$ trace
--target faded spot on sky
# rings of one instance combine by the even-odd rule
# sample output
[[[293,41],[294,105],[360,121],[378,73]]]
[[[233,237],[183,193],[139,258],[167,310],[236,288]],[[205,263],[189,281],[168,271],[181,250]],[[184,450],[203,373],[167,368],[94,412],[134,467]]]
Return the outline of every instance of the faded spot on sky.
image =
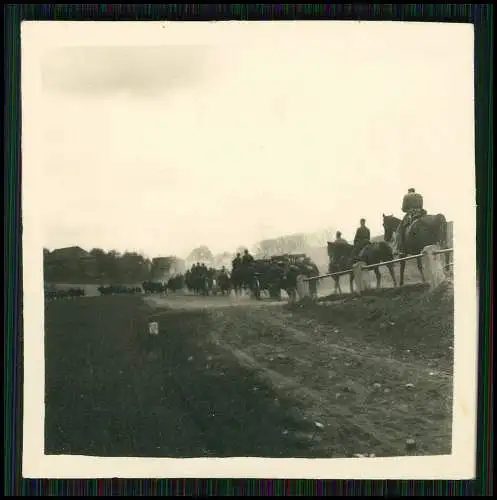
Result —
[[[96,97],[123,93],[140,97],[155,96],[176,90],[201,84],[206,77],[207,58],[210,54],[206,46],[183,46],[128,47],[66,47],[50,51],[42,62],[42,80],[45,91],[92,97]]]

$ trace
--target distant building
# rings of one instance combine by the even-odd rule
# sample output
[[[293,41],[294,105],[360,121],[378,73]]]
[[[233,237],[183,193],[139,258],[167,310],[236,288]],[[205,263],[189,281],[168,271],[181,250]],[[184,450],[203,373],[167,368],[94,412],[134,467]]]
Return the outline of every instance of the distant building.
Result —
[[[185,262],[184,260],[177,257],[172,257],[170,272],[172,276],[181,274],[185,272],[186,271],[186,267]]]
[[[44,268],[45,280],[52,281],[63,281],[76,279],[91,276],[97,276],[97,264],[95,258],[79,246],[74,246],[58,249],[56,249],[49,253],[44,252]]]
[[[150,272],[151,272],[151,279],[158,281],[166,281],[171,277],[183,273],[185,270],[185,264],[183,260],[176,257],[161,257],[153,258],[152,260]]]
[[[75,259],[91,259],[91,255],[79,246],[72,246],[59,249],[55,249],[46,256],[53,262],[62,260]]]

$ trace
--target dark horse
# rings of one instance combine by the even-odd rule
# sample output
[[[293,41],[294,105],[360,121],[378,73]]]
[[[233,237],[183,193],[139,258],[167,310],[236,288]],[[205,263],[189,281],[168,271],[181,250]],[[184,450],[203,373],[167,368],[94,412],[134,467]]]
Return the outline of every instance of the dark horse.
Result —
[[[244,269],[243,278],[243,283],[245,287],[256,299],[260,300],[261,296],[261,288],[260,284],[261,274],[256,268],[255,262],[254,264],[251,264]]]
[[[447,222],[444,214],[437,214],[435,215],[425,215],[420,217],[415,220],[405,229],[404,244],[404,250],[407,255],[417,255],[421,253],[426,246],[437,244],[442,249],[446,248],[447,244]],[[401,220],[391,215],[387,215],[383,214],[384,241],[392,244],[393,240],[398,241],[398,231]],[[401,261],[400,266],[400,285],[402,286],[404,282],[405,261]],[[417,257],[417,265],[424,284],[425,280],[422,264],[422,257]],[[446,252],[445,257],[447,267],[451,256]]]
[[[237,296],[241,295],[243,289],[244,281],[243,273],[242,268],[238,267],[233,269],[232,268],[231,279],[231,284],[236,297]]]
[[[380,241],[376,242],[371,242],[364,247],[359,253],[357,260],[364,262],[368,266],[374,266],[383,262],[388,262],[393,260],[393,252],[391,246],[384,241]],[[396,288],[397,284],[394,269],[394,264],[386,264],[394,285]],[[373,270],[376,276],[377,288],[380,288],[381,284],[381,274],[379,270],[379,266],[375,266]]]
[[[329,269],[330,273],[338,272],[351,269],[356,262],[360,261],[364,262],[367,266],[374,266],[383,262],[388,262],[393,260],[393,253],[391,247],[383,241],[372,242],[363,247],[359,253],[353,245],[346,243],[337,244],[333,242],[328,242],[328,254],[330,258]],[[381,274],[379,270],[379,265],[373,268],[376,278],[377,288],[381,287]],[[393,264],[386,264],[394,285],[397,286],[397,281],[395,276]],[[339,277],[334,277],[335,283],[335,291],[341,292],[339,281]],[[352,293],[354,278],[352,271],[350,274],[350,287]]]
[[[236,268],[232,270],[231,279],[232,286],[236,296],[240,296],[243,290],[247,290],[258,299],[260,298],[260,292],[259,277],[254,265],[246,266]]]
[[[229,296],[231,288],[231,280],[227,273],[223,272],[220,272],[217,277],[217,280],[221,294],[222,296],[227,295]]]
[[[353,256],[354,254],[354,246],[350,244],[346,243],[327,242],[327,248],[329,259],[328,271],[330,274],[345,271],[352,268],[354,260]],[[335,293],[342,293],[340,285],[340,276],[332,276],[335,284]],[[354,277],[351,271],[349,276],[350,282],[350,289],[353,293],[353,287]]]

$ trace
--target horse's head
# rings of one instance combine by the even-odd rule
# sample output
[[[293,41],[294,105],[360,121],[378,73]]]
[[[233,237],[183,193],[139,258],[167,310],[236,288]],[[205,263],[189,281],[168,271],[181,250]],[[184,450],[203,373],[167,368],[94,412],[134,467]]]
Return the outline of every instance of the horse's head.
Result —
[[[401,221],[393,215],[387,215],[383,214],[383,219],[384,237],[384,241],[391,243],[390,242],[392,241],[394,234],[398,227]]]

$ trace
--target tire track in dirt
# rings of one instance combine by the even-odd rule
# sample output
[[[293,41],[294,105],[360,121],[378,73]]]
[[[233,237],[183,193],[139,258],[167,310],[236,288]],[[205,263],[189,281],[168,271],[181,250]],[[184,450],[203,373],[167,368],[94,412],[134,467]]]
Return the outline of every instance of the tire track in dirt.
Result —
[[[233,356],[206,341],[205,333],[217,328],[212,324],[210,311],[163,310],[154,312],[150,319],[160,322],[165,335],[156,337],[153,351],[161,353],[163,364],[170,366],[174,378],[167,383],[181,394],[182,404],[186,412],[203,434],[202,441],[204,445],[202,452],[203,456],[252,456],[285,457],[299,456],[311,458],[307,441],[303,438],[309,431],[310,424],[295,418],[292,404],[283,397],[276,397],[273,386],[260,383],[252,369],[248,369]],[[289,434],[283,431],[288,428],[298,429],[296,434]]]
[[[372,349],[365,355],[348,346],[336,344],[327,344],[325,349],[308,333],[290,323],[295,322],[289,314],[277,309],[266,310],[262,308],[255,310],[239,308],[235,310],[219,310],[212,313],[218,326],[210,332],[212,340],[218,345],[230,350],[240,363],[253,369],[280,391],[289,392],[304,405],[303,417],[328,422],[325,433],[330,434],[325,441],[334,440],[343,441],[343,436],[348,435],[345,446],[331,445],[336,453],[350,456],[352,447],[358,453],[363,453],[365,445],[379,455],[404,455],[406,437],[411,437],[408,422],[414,423],[422,429],[417,433],[416,438],[423,438],[424,430],[434,427],[433,416],[425,417],[418,407],[414,412],[414,407],[422,402],[416,400],[416,391],[412,391],[396,409],[397,418],[391,414],[396,401],[370,389],[375,380],[368,375],[380,366],[392,379],[400,379],[408,376],[416,382],[429,376],[426,368],[413,363],[406,363],[392,358],[387,360],[383,357],[372,353]],[[274,353],[279,350],[278,343],[284,342],[287,355],[300,362],[300,367],[307,365],[314,373],[302,373],[298,370],[283,375],[281,368],[269,368],[266,363],[258,361],[265,346],[259,337],[251,345],[249,340],[255,331],[269,332],[275,343],[265,344],[266,354],[269,347]],[[351,358],[361,366],[347,369],[346,380],[339,381],[334,399],[331,394],[335,381],[329,383],[330,353],[338,354],[343,362],[344,357]],[[421,439],[418,454],[433,453],[433,448],[447,448],[447,433],[442,429],[439,433],[442,437],[434,440]],[[438,393],[450,380],[438,383],[431,376],[434,391]],[[438,409],[438,419],[445,421],[448,408]],[[404,379],[401,391],[407,392]],[[368,406],[374,406],[375,413],[370,412]],[[361,367],[368,372],[361,375]],[[437,453],[450,451],[445,449]],[[269,363],[274,366],[274,359]]]
[[[430,373],[436,371],[432,368],[429,368],[413,361],[399,360],[391,356],[385,356],[385,353],[380,354],[370,346],[362,344],[349,338],[343,336],[343,340],[347,342],[349,346],[334,343],[326,342],[326,348],[337,353],[344,354],[361,361],[367,360],[373,363],[386,364],[401,374],[415,373],[421,377],[431,377]],[[330,327],[325,327],[316,320],[311,320],[299,321],[294,314],[286,312],[281,312],[277,315],[265,310],[261,310],[258,320],[266,323],[278,329],[284,329],[286,333],[290,333],[294,338],[303,343],[313,346],[322,344],[322,336],[330,333]],[[443,369],[437,369],[437,376],[451,381],[453,377],[449,372]],[[318,335],[314,337],[303,332],[301,327]],[[290,321],[299,326],[299,328],[289,325]]]
[[[313,404],[326,405],[328,409],[335,410],[337,414],[341,414],[341,418],[331,423],[331,425],[328,417],[327,429],[324,433],[328,439],[330,433],[346,434],[353,427],[355,431],[353,435],[349,437],[349,444],[355,442],[357,450],[363,449],[365,437],[371,444],[380,445],[384,443],[376,436],[373,429],[365,421],[358,423],[357,418],[355,423],[350,420],[353,415],[350,411],[344,414],[343,406],[334,405],[329,399],[324,398],[322,394],[303,385],[293,378],[288,377],[258,362],[244,351],[234,348],[230,348],[226,346],[222,346],[213,334],[213,340],[217,345],[229,350],[243,366],[257,372],[261,379],[270,383],[274,388],[278,390],[294,396],[311,405]],[[345,456],[350,456],[350,451],[351,447],[339,447],[336,442],[330,441],[330,456],[336,457],[340,455]],[[319,421],[324,420],[321,413],[313,415],[315,421]],[[340,420],[348,419],[347,426],[347,430],[343,429],[343,424]],[[314,420],[305,415],[304,415],[304,420]],[[316,438],[317,432],[311,437],[314,441]],[[402,454],[402,450],[398,449],[398,454]],[[319,441],[325,441],[322,437]]]

